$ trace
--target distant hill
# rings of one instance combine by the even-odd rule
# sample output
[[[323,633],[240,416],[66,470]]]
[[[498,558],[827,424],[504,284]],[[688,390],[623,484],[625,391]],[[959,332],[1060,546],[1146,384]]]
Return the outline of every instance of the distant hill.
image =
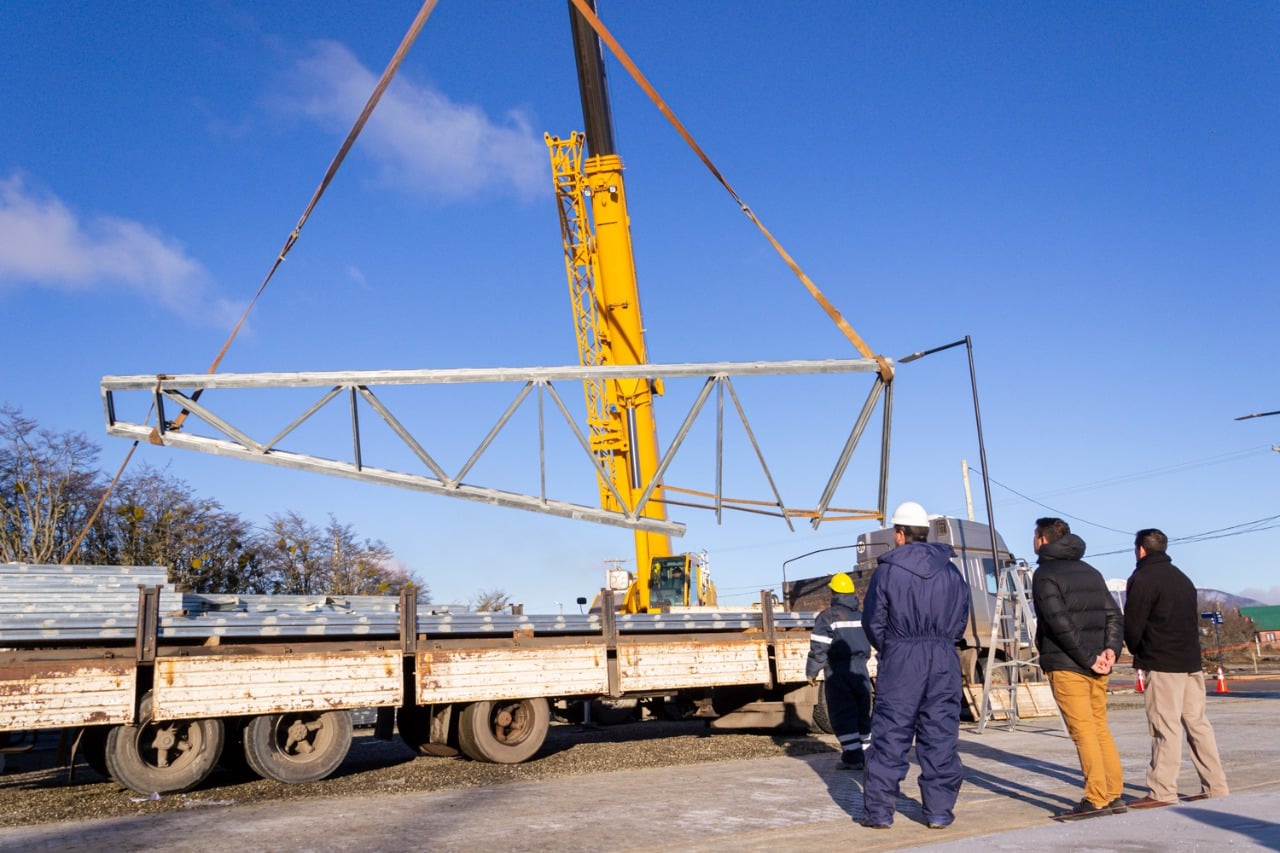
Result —
[[[1245,606],[1263,606],[1264,603],[1251,598],[1236,595],[1218,590],[1197,588],[1197,591],[1201,599],[1220,604],[1233,608],[1237,608]]]
[[[1225,608],[1235,609],[1246,606],[1262,606],[1264,603],[1251,598],[1240,596],[1214,589],[1196,588],[1200,600],[1212,604],[1218,604]],[[1109,579],[1106,584],[1119,604],[1123,607],[1125,596],[1126,579]]]

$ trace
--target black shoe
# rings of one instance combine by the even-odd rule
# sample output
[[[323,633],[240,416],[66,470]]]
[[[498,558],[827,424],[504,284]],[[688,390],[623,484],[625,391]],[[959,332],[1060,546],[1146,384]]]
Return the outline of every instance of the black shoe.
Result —
[[[857,821],[861,826],[872,829],[883,830],[891,829],[891,823],[878,823],[872,822],[865,816]]]
[[[1109,806],[1100,807],[1096,806],[1086,799],[1082,799],[1078,804],[1068,811],[1058,813],[1055,817],[1062,819],[1080,819],[1111,814],[1112,812]]]
[[[842,753],[842,761],[845,767],[856,770],[865,768],[865,758],[862,750],[847,750]]]
[[[1122,814],[1128,812],[1128,807],[1123,798],[1124,797],[1118,797],[1110,802],[1107,807],[1111,812],[1113,814]]]
[[[950,826],[952,822],[945,822],[934,820],[929,820],[927,823],[927,827],[931,829],[944,829]]]

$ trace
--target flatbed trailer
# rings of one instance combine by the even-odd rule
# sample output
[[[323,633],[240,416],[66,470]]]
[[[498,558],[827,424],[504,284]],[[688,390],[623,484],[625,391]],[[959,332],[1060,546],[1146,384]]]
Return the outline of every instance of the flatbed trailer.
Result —
[[[819,692],[805,683],[804,668],[814,614],[777,611],[766,592],[758,609],[618,614],[606,589],[600,613],[546,616],[420,610],[412,588],[394,596],[214,596],[179,593],[162,581],[164,570],[2,564],[0,593],[0,738],[18,739],[16,733],[58,728],[75,731],[75,752],[123,785],[145,793],[187,790],[203,781],[218,762],[284,782],[317,781],[337,769],[351,744],[351,709],[378,708],[378,735],[390,738],[394,725],[407,744],[425,755],[463,754],[475,760],[514,764],[533,757],[542,745],[556,704],[622,699],[648,701],[708,718],[714,727],[810,726]],[[35,595],[50,585],[79,592]]]

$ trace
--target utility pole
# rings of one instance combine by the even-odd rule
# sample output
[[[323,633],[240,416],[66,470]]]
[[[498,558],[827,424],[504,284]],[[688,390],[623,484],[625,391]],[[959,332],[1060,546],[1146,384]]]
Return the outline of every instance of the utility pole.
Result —
[[[962,459],[962,475],[966,502],[967,516],[968,520],[975,521],[974,516],[973,505],[967,459]]]

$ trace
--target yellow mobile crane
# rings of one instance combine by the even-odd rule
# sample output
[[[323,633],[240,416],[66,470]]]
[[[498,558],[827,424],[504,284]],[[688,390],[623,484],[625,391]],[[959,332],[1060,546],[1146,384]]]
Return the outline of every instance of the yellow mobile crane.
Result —
[[[622,161],[616,151],[601,45],[597,35],[570,1],[569,5],[585,132],[572,134],[567,140],[546,134],[560,215],[564,251],[580,361],[583,366],[632,365],[648,363],[630,233]],[[662,486],[653,482],[660,456],[652,401],[663,392],[659,379],[603,379],[585,381],[589,441],[596,460],[601,502],[605,509],[634,511],[638,505],[643,517],[666,520]],[[717,602],[705,556],[673,553],[668,535],[637,530],[635,534],[636,572],[622,601],[622,612],[647,612],[669,606],[713,605]]]

